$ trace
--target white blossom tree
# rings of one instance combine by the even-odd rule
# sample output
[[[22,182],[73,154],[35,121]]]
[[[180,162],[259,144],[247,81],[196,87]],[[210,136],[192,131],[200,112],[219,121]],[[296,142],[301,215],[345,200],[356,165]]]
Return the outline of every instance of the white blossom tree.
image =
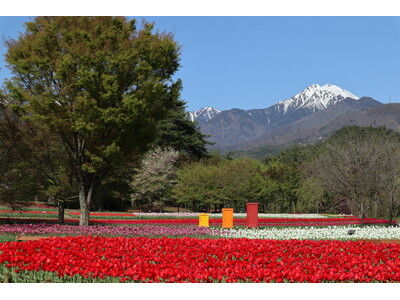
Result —
[[[130,185],[132,189],[131,199],[132,207],[135,204],[142,204],[147,203],[148,209],[152,210],[154,204],[161,206],[165,204],[165,201],[169,199],[170,193],[173,186],[176,182],[177,170],[177,161],[180,153],[170,148],[165,149],[157,148],[148,153],[142,161],[141,165],[137,172],[133,177],[133,179]]]

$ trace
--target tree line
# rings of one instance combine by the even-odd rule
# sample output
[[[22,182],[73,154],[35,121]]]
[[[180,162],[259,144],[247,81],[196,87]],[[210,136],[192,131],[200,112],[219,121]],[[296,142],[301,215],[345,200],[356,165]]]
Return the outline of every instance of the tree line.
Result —
[[[167,197],[163,200],[159,198],[159,203],[167,205],[179,205],[194,211],[220,211],[222,207],[232,207],[237,211],[244,211],[247,202],[259,202],[260,211],[272,213],[315,213],[354,214],[363,219],[367,217],[385,217],[391,220],[398,216],[400,179],[400,133],[384,128],[347,126],[338,131],[323,142],[315,145],[295,145],[277,155],[265,157],[262,161],[246,157],[236,158],[214,154],[209,158],[191,162],[185,162],[175,169],[165,190]],[[132,204],[143,204],[143,197],[137,193],[133,198]],[[139,172],[136,178],[142,176]],[[152,199],[158,198],[153,194]],[[139,184],[143,189],[144,185]]]

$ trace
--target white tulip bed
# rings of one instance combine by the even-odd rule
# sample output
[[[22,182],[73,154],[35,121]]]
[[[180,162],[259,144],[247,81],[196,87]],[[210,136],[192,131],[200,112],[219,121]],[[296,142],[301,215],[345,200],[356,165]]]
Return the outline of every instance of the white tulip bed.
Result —
[[[331,227],[318,228],[314,227],[300,228],[293,227],[285,228],[255,229],[248,228],[246,229],[220,229],[217,234],[229,238],[267,239],[284,240],[296,239],[305,240],[345,240],[368,239],[400,239],[400,227],[368,226],[364,227],[348,226],[329,226]],[[352,236],[348,234],[348,230],[356,230]]]

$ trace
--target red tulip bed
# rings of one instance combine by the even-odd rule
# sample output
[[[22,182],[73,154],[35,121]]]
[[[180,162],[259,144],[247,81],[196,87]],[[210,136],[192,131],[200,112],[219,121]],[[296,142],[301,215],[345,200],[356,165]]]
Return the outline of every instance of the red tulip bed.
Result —
[[[140,238],[79,236],[77,237],[53,238],[24,242],[7,242],[0,245],[0,277],[8,272],[9,280],[16,282],[188,282],[400,282],[400,245],[392,244],[378,244],[351,241],[345,242],[330,240],[326,241],[296,240],[209,239],[185,238]]]
[[[129,213],[106,213],[100,212],[102,213],[96,212],[91,212],[90,215],[91,217],[95,216],[108,217],[135,217],[135,214]],[[67,213],[76,216],[80,216],[80,213],[78,212],[69,212]]]
[[[41,207],[36,207],[36,210],[31,210],[35,208],[34,206],[23,206],[30,210],[20,210],[0,209],[0,215],[5,216],[1,219],[5,219],[4,217],[7,217],[9,219],[18,215],[18,219],[23,219],[29,217],[29,219],[35,218],[36,215],[41,215],[40,219],[47,217],[42,215],[54,215],[48,217],[49,218],[56,218],[58,213],[58,208],[52,207],[44,207],[47,209],[45,210]],[[90,214],[91,218],[120,218],[124,218],[128,217],[130,219],[136,215],[129,213],[119,213],[97,212],[91,212]],[[80,213],[75,211],[66,211],[66,215],[68,215],[79,218]]]
[[[29,211],[13,210],[0,210],[0,213],[9,213],[26,214],[57,214],[57,212],[53,211]]]

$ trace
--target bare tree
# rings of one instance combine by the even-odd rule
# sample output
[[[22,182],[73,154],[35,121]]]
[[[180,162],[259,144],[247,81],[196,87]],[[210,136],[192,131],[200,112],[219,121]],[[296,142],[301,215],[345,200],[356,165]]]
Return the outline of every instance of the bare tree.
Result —
[[[398,214],[400,183],[400,150],[398,141],[391,139],[382,144],[381,148],[383,155],[381,158],[379,177],[376,181],[376,191],[374,192],[375,208],[375,215],[380,215],[378,214],[386,215],[390,223]]]
[[[374,206],[377,215],[377,209],[380,203],[384,203],[388,213],[388,216],[391,220],[397,206],[396,198],[399,187],[399,175],[400,157],[398,149],[400,144],[398,138],[394,133],[383,128],[371,128],[345,127],[326,142],[324,150],[316,160],[312,163],[313,176],[318,183],[326,190],[346,197],[349,201],[350,207],[353,213],[358,214],[363,220]]]

